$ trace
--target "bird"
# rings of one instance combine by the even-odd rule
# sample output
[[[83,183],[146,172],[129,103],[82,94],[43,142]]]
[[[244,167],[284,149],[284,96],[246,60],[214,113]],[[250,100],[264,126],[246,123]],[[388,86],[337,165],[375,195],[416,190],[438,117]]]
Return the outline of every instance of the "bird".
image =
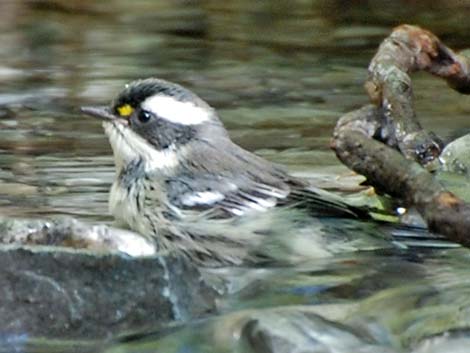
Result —
[[[154,241],[158,251],[183,254],[202,266],[238,265],[269,257],[268,249],[275,247],[269,237],[270,230],[274,229],[281,233],[292,225],[305,224],[304,217],[363,219],[369,217],[367,209],[349,205],[337,195],[313,186],[306,180],[291,175],[285,168],[244,149],[232,141],[216,111],[206,102],[192,91],[178,84],[157,78],[147,78],[134,81],[125,86],[109,106],[82,106],[81,112],[101,119],[103,127],[112,148],[117,175],[110,190],[109,209],[119,226],[128,228]]]

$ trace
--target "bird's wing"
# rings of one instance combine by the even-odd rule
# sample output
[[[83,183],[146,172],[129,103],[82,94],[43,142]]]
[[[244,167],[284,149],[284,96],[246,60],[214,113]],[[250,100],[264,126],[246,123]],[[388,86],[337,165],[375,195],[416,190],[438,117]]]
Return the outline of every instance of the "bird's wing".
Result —
[[[223,218],[235,216],[240,216],[257,211],[265,211],[275,206],[290,206],[304,208],[311,214],[318,216],[361,217],[364,212],[345,203],[333,195],[322,190],[307,186],[293,179],[272,185],[263,182],[241,177],[234,179],[209,174],[204,176],[199,175],[197,179],[186,177],[179,177],[166,182],[170,202],[176,207],[183,210],[190,210],[205,211],[211,216],[217,218]]]
[[[212,216],[218,218],[223,218],[244,215],[253,211],[263,211],[275,206],[279,203],[279,201],[288,197],[290,190],[255,182],[241,178],[234,179],[208,174],[203,176],[199,175],[197,178],[179,177],[166,182],[169,199],[172,205],[184,210],[191,210],[206,211]]]

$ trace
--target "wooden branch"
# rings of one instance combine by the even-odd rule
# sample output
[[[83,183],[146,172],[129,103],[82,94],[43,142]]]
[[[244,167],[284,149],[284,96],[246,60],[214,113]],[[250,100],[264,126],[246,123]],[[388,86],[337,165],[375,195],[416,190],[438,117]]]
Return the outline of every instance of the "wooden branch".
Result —
[[[407,25],[403,25],[396,28],[389,37],[384,40],[370,64],[369,69],[369,76],[365,86],[367,92],[372,102],[383,108],[385,123],[382,130],[382,138],[387,144],[397,147],[406,157],[425,164],[435,159],[441,153],[442,143],[436,137],[422,129],[415,115],[411,80],[409,74],[415,71],[424,70],[443,78],[455,89],[463,93],[470,93],[469,61],[464,56],[455,54],[452,50],[443,45],[435,35],[418,27]]]
[[[451,240],[470,247],[470,206],[448,191],[427,171],[418,163],[425,164],[438,156],[441,148],[438,140],[423,130],[417,119],[414,111],[411,81],[409,74],[414,71],[425,70],[446,80],[451,87],[462,93],[470,93],[470,62],[465,56],[456,54],[440,42],[438,38],[431,33],[418,27],[404,25],[399,27],[383,42],[369,67],[369,77],[365,87],[371,100],[376,105],[369,105],[345,115],[337,123],[332,142],[332,147],[341,161],[350,168],[366,177],[369,183],[384,192],[403,200],[406,206],[415,206],[426,221],[430,230],[444,235]]]
[[[340,160],[353,170],[366,176],[370,184],[394,197],[398,197],[404,201],[407,206],[415,206],[426,221],[431,231],[445,235],[448,239],[470,247],[470,205],[466,204],[444,188],[433,176],[416,162],[405,158],[400,152],[370,137],[371,129],[362,129],[366,124],[357,123],[375,116],[379,122],[380,118],[380,112],[376,107],[369,105],[345,115],[335,131],[332,146]]]

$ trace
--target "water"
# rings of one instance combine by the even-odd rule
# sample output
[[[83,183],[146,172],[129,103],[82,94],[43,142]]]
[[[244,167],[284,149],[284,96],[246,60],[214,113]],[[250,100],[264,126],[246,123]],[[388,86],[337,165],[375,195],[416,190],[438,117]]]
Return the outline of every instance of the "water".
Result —
[[[98,122],[78,114],[79,105],[106,104],[127,81],[153,75],[186,85],[216,108],[235,142],[271,160],[287,165],[292,172],[312,179],[316,184],[329,189],[354,190],[359,179],[338,162],[327,146],[337,117],[367,102],[362,85],[366,77],[367,65],[381,39],[396,25],[403,22],[418,23],[433,30],[456,48],[470,47],[466,14],[470,1],[394,1],[306,1],[186,1],[114,0],[106,2],[46,0],[24,1],[3,0],[0,9],[0,214],[15,217],[49,217],[65,215],[92,222],[108,222],[107,193],[114,174],[111,150]],[[27,342],[25,337],[3,339],[5,351],[24,350],[37,352],[90,350],[112,352],[209,352],[290,351],[303,342],[314,352],[447,352],[463,352],[468,345],[469,281],[468,262],[470,253],[465,249],[428,250],[394,249],[349,253],[305,263],[295,268],[225,269],[217,271],[228,281],[231,292],[220,303],[221,313],[217,317],[156,332],[139,333],[110,342]],[[470,102],[434,78],[420,74],[415,77],[416,107],[423,124],[445,138],[466,128]],[[266,322],[273,331],[266,335]]]

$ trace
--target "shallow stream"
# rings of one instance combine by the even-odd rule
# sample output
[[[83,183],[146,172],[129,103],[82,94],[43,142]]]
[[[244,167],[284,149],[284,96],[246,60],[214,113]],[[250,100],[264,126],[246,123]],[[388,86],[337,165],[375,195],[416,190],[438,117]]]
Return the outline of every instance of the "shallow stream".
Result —
[[[322,188],[353,191],[360,180],[340,164],[328,146],[334,124],[339,116],[368,102],[363,89],[367,66],[381,40],[399,23],[412,23],[427,27],[456,49],[470,47],[468,14],[470,1],[370,1],[282,0],[194,1],[111,0],[106,2],[46,0],[2,0],[0,6],[0,215],[15,217],[46,217],[69,216],[90,222],[112,222],[107,210],[108,191],[114,175],[112,154],[99,122],[78,113],[80,105],[107,104],[126,82],[139,78],[155,76],[186,85],[215,107],[234,140],[247,149],[288,167],[293,173],[307,177]],[[294,268],[228,268],[215,271],[228,282],[231,293],[219,301],[220,315],[196,322],[140,332],[109,342],[29,342],[26,337],[5,340],[2,351],[59,352],[188,352],[468,352],[470,348],[470,251],[459,247],[440,249],[399,246],[343,253],[332,257],[307,261]],[[417,74],[414,83],[417,110],[423,125],[445,138],[464,133],[469,125],[470,100],[448,89],[444,83],[427,75]]]

